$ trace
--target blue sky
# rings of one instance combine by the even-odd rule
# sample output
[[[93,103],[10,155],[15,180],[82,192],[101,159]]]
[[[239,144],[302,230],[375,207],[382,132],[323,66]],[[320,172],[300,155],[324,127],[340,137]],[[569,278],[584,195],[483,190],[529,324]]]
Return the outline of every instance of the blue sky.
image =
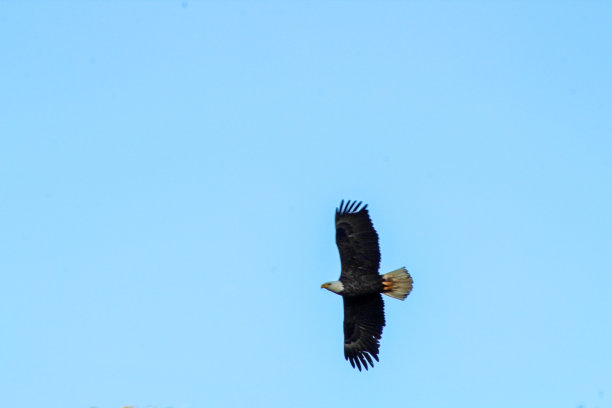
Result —
[[[117,2],[4,2],[0,6],[0,313],[3,330],[0,352],[0,405],[14,407],[310,407],[317,406],[496,407],[612,407],[612,40],[612,6],[607,2],[347,2]],[[386,298],[387,326],[383,334],[379,364],[368,372],[354,371],[342,356],[342,299],[318,287],[339,276],[339,259],[334,240],[333,213],[342,198],[366,201],[379,234],[384,272],[406,265],[416,284],[405,303]]]

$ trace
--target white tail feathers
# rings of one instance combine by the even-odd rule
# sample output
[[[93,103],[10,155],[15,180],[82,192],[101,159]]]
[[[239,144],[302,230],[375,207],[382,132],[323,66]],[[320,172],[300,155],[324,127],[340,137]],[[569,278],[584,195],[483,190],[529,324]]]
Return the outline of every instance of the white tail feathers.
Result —
[[[383,275],[383,282],[384,288],[382,293],[386,295],[400,300],[404,300],[412,290],[413,285],[413,281],[410,275],[406,269],[403,267]]]

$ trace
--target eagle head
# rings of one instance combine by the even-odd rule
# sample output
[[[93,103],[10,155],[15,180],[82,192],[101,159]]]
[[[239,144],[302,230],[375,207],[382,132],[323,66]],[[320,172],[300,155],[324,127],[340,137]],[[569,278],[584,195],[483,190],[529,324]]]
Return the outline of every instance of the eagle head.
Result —
[[[339,294],[344,290],[344,287],[341,281],[334,281],[332,282],[327,282],[321,285],[321,288],[324,288],[332,292]]]

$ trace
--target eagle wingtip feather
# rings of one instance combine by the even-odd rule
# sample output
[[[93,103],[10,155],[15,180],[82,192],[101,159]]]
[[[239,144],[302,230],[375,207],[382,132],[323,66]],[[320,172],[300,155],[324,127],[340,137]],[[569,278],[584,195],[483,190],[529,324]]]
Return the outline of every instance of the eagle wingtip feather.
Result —
[[[363,201],[358,202],[355,200],[348,200],[345,202],[343,198],[340,203],[339,207],[336,208],[336,215],[345,215],[357,213],[367,209],[367,204],[364,204],[362,208]]]

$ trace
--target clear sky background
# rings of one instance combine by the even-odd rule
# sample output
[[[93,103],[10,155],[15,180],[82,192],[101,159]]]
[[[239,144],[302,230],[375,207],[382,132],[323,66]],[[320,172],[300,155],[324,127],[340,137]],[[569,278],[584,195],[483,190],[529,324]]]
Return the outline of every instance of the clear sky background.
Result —
[[[7,407],[189,408],[210,407],[537,407],[612,408],[612,3],[583,1],[435,2],[417,1],[167,2],[29,2],[0,2],[0,405]],[[333,212],[341,199],[365,200],[379,234],[384,272],[406,265],[415,279],[414,292],[403,302],[386,298],[387,325],[381,343],[381,362],[368,372],[357,372],[343,359],[342,300],[319,285],[338,278],[340,265],[334,238]]]

